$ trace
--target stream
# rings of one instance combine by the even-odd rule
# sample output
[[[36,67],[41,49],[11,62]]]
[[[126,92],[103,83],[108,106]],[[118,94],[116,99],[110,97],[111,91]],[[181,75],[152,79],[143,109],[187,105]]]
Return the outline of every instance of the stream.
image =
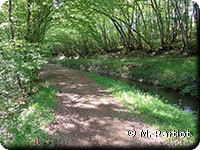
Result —
[[[129,85],[134,86],[139,89],[145,92],[147,92],[152,94],[156,94],[160,96],[164,102],[165,103],[169,104],[185,111],[185,112],[196,113],[198,112],[199,106],[199,105],[196,99],[189,95],[182,95],[180,94],[176,91],[168,89],[165,89],[158,86],[145,83],[144,83],[130,79],[123,78],[110,75],[106,74],[99,73],[101,74],[99,75],[117,80],[124,82]]]

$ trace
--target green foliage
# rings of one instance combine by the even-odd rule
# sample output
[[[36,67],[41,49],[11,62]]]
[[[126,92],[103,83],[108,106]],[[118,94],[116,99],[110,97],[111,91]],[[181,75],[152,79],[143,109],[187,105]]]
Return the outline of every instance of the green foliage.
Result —
[[[11,18],[12,22],[8,19],[8,6],[7,2],[5,3],[0,11],[0,41],[6,38],[11,39],[10,29],[13,28],[14,35],[15,39],[25,40],[31,43],[35,43],[39,42],[44,44],[56,55],[62,54],[68,57],[85,57],[92,56],[99,53],[110,52],[121,47],[128,53],[134,50],[139,49],[143,51],[156,52],[170,51],[172,49],[181,53],[181,48],[184,48],[184,51],[191,54],[196,53],[195,37],[196,37],[195,29],[193,19],[193,9],[191,0],[186,1],[170,0],[165,0],[157,2],[156,0],[149,1],[143,0],[112,0],[108,1],[104,0],[98,0],[94,1],[88,0],[73,0],[69,1],[57,0],[45,0],[41,1],[35,0],[28,1],[23,0],[19,1],[12,1]],[[30,5],[30,12],[28,14],[28,9],[27,5]],[[180,5],[182,7],[176,7]],[[30,14],[30,18],[27,15]]]
[[[165,88],[171,88],[176,90],[180,90],[182,94],[190,94],[195,97],[197,97],[198,93],[197,83],[198,79],[197,72],[197,58],[193,57],[183,58],[164,58],[157,57],[153,58],[145,58],[134,61],[141,64],[132,72],[132,75],[136,77],[137,78],[141,78],[147,81],[157,81],[157,85],[158,84]]]
[[[178,52],[185,40],[187,46],[195,49],[195,35],[193,23],[190,18],[192,14],[191,1],[186,2],[167,0],[162,1],[130,0],[73,0],[69,1],[57,0],[45,0],[41,1],[35,0],[25,1],[27,0],[15,1],[12,1],[10,9],[8,9],[8,2],[5,2],[0,12],[0,123],[10,125],[9,120],[13,126],[20,124],[19,129],[10,128],[9,132],[13,134],[13,138],[20,140],[13,144],[24,144],[19,141],[29,144],[23,138],[33,141],[33,136],[36,137],[39,132],[36,128],[27,122],[21,122],[16,114],[22,113],[22,109],[33,94],[38,92],[40,88],[38,80],[38,73],[43,64],[47,63],[45,57],[62,54],[68,57],[88,57],[113,51],[121,47],[128,53],[136,49],[147,50],[154,51],[160,47],[164,46],[164,48],[169,46],[174,47]],[[112,61],[108,60],[80,60],[76,61],[72,60],[66,60],[60,63],[73,67],[78,68],[82,67],[90,70],[98,68],[108,72],[110,71],[127,76],[131,75],[137,79],[143,79],[147,82],[157,82],[161,86],[180,90],[182,93],[191,94],[197,97],[197,84],[195,58],[182,60],[184,59],[155,58],[155,60],[150,58],[143,59],[117,60]],[[36,105],[30,106],[31,110],[39,107],[43,100],[51,107],[50,103],[45,97],[44,93],[38,96],[43,98]],[[26,135],[25,131],[31,131],[33,127],[35,133],[31,136]],[[38,116],[31,115],[27,119],[36,118]],[[184,51],[193,53],[189,48]],[[2,128],[3,132],[9,128]],[[51,53],[43,48],[48,48]],[[36,122],[32,124],[38,124],[38,120]],[[163,37],[163,43],[160,41]],[[176,7],[179,5],[183,7]]]
[[[52,51],[53,56],[60,55],[64,55],[67,57],[88,57],[92,56],[97,52],[103,50],[108,51],[113,49],[117,49],[118,45],[117,39],[118,40],[116,32],[114,32],[104,35],[102,27],[102,23],[95,22],[87,19],[82,20],[84,19],[77,18],[77,19],[69,17],[67,20],[69,23],[62,25],[57,26],[59,27],[53,27],[46,33],[44,43],[45,46]],[[113,28],[111,24],[107,23],[108,24],[104,24],[105,31],[108,28]],[[105,39],[105,35],[107,38],[108,39]],[[105,20],[104,18],[101,20]]]
[[[27,1],[23,0],[19,1],[12,1],[11,11],[12,25],[15,39],[23,40],[24,39],[32,43],[42,42],[44,38],[44,36],[47,30],[51,27],[51,23],[50,22],[55,19],[53,19],[53,15],[56,11],[57,10],[54,6],[54,2],[56,2],[57,1],[50,0],[46,0],[40,1],[36,0],[32,0],[29,2],[30,8],[30,17],[29,22],[28,24],[27,15]],[[0,37],[1,39],[1,36],[11,39],[10,34],[9,28],[11,24],[8,19],[7,14],[8,5],[9,4],[5,3],[0,11],[1,15],[2,15],[0,21],[1,26],[0,27],[0,33],[3,33]]]
[[[52,118],[49,109],[53,104],[53,96],[54,94],[53,89],[49,88],[48,90],[42,89],[37,97],[35,97],[38,101],[33,104],[33,95],[41,90],[41,84],[39,81],[38,74],[42,66],[48,62],[45,57],[49,57],[50,53],[41,46],[41,42],[47,30],[50,26],[49,22],[51,21],[52,15],[56,9],[54,5],[53,1],[37,1],[31,0],[29,4],[28,1],[23,0],[21,1],[11,1],[10,9],[8,9],[8,4],[6,1],[0,11],[0,84],[0,121],[1,141],[8,146],[24,146],[33,144],[34,140],[40,136],[40,140],[44,143],[47,135],[40,129],[41,125],[49,122]],[[30,17],[28,20],[28,10],[26,5],[30,5]],[[47,102],[43,104],[44,108],[41,105],[41,101]],[[48,102],[44,97],[45,92],[46,93],[45,97],[48,98]],[[13,36],[11,36],[11,31],[13,31]],[[9,18],[8,15],[8,10],[9,12]]]
[[[28,44],[24,41],[17,41],[13,42],[3,42],[1,43],[0,60],[1,71],[0,83],[0,87],[2,92],[2,96],[7,95],[4,97],[12,96],[6,93],[9,93],[14,95],[16,94],[17,95],[22,92],[28,93],[32,91],[33,91],[34,86],[33,82],[35,82],[38,78],[39,69],[41,69],[41,66],[47,62],[44,57],[45,55],[43,51],[36,45],[30,44]]]
[[[70,59],[56,61],[64,66],[70,67],[76,69],[81,69],[90,70],[90,71],[94,70],[102,72],[102,71],[109,74],[114,72],[114,75],[125,76],[138,80],[142,80],[148,83],[158,84],[164,88],[170,88],[175,90],[179,90],[183,94],[189,94],[195,97],[199,96],[198,95],[198,90],[197,86],[198,81],[197,72],[197,58],[195,57],[182,58],[174,57],[162,57],[157,56],[157,57],[134,58],[128,59],[118,59],[112,60],[104,59],[106,60],[98,59],[76,59],[78,60]]]
[[[9,119],[7,120],[2,124],[0,129],[1,133],[0,138],[0,142],[7,147],[12,148],[10,147],[15,147],[34,146],[36,140],[40,140],[40,143],[37,143],[41,146],[48,145],[53,140],[48,137],[48,135],[44,129],[46,125],[53,121],[53,114],[51,113],[51,109],[55,107],[56,102],[55,99],[55,95],[56,91],[55,86],[45,86],[43,85],[38,93],[34,95],[28,99],[29,103],[28,103],[21,108],[20,112],[14,114],[13,117],[16,119]]]
[[[44,57],[48,54],[45,50],[41,50],[37,44],[29,44],[24,41],[2,41],[0,49],[0,86],[0,119],[1,125],[0,129],[2,134],[1,140],[13,143],[14,141],[14,145],[22,144],[29,144],[31,138],[37,134],[39,134],[39,126],[32,127],[32,125],[37,124],[39,120],[35,122],[34,118],[38,118],[38,114],[35,113],[27,116],[27,119],[24,121],[21,120],[19,114],[21,114],[27,105],[29,105],[31,109],[32,107],[37,108],[36,106],[30,106],[30,96],[36,93],[40,90],[40,85],[38,77],[39,70],[40,70],[43,64],[47,63]],[[51,94],[51,92],[49,96],[45,95],[52,102]],[[34,135],[29,135],[30,132],[33,132]],[[33,122],[29,121],[29,120],[33,119]],[[46,112],[40,112],[41,113],[48,113]],[[26,140],[26,143],[22,143]],[[49,94],[48,92],[45,93]],[[40,98],[37,99],[41,100]]]
[[[191,137],[179,138],[167,138],[170,140],[174,141],[174,143],[180,145],[185,146],[193,144],[197,139],[197,116],[183,111],[168,104],[163,103],[163,100],[159,97],[157,95],[146,93],[140,90],[133,86],[129,86],[119,81],[92,74],[86,73],[89,77],[90,77],[96,82],[106,89],[110,90],[115,97],[131,111],[130,115],[128,116],[132,116],[135,114],[141,114],[142,121],[149,124],[151,128],[152,127],[156,129],[160,129],[163,131],[170,131],[175,130],[184,131],[184,132],[188,130],[190,131],[192,136]]]
[[[191,0],[187,1],[176,1],[168,0],[159,1],[154,0],[150,1],[142,0],[137,1],[133,0],[112,0],[108,1],[104,0],[98,0],[94,1],[88,0],[71,0],[62,4],[63,6],[60,12],[58,11],[55,16],[59,18],[59,21],[53,23],[56,25],[47,32],[53,32],[55,38],[52,40],[48,40],[48,46],[54,45],[53,47],[54,53],[63,54],[68,57],[73,57],[73,55],[83,57],[90,56],[94,54],[93,52],[109,52],[116,49],[120,46],[124,48],[127,53],[134,50],[139,49],[150,52],[154,51],[158,52],[169,51],[173,49],[180,52],[183,47],[186,53],[191,53],[195,52],[195,33],[194,24],[191,19],[192,15],[192,5]],[[47,33],[46,36],[47,39],[52,39],[52,34]],[[65,31],[56,33],[56,30]],[[59,43],[55,44],[54,40],[59,41]],[[187,28],[182,27],[182,22],[186,27]],[[183,7],[176,7],[180,5]],[[185,44],[182,42],[185,41]]]

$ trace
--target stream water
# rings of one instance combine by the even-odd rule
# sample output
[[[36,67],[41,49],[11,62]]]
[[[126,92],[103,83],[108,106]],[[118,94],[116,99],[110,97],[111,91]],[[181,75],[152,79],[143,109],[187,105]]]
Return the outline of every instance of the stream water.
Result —
[[[180,94],[176,91],[168,89],[164,89],[158,86],[145,83],[144,83],[137,81],[129,79],[127,79],[119,77],[113,76],[106,74],[100,74],[104,76],[104,77],[108,77],[113,79],[122,81],[128,84],[129,85],[133,85],[137,88],[138,88],[143,91],[146,92],[159,95],[160,97],[164,97],[162,98],[165,103],[170,104],[178,108],[182,109],[187,112],[193,113],[197,113],[199,108],[199,105],[196,99],[189,95],[182,95]]]

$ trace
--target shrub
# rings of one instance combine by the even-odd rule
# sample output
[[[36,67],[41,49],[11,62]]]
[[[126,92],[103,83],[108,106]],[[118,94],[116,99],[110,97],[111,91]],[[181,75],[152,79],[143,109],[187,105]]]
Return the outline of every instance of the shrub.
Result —
[[[2,134],[9,134],[7,131],[11,124],[17,123],[18,119],[18,114],[22,113],[22,109],[25,106],[28,99],[32,94],[37,92],[40,86],[39,85],[38,74],[43,64],[48,62],[43,58],[47,54],[45,50],[41,50],[38,44],[30,44],[23,41],[5,41],[0,43],[0,100],[0,130]],[[16,132],[12,128],[9,132]],[[28,127],[28,125],[25,126]]]

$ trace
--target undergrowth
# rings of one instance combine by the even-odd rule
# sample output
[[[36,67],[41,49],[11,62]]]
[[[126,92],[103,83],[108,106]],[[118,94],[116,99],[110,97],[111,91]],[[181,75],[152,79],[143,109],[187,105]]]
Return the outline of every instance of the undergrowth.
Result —
[[[6,148],[21,147],[25,147],[29,146],[30,147],[40,145],[38,146],[43,146],[48,145],[53,142],[53,139],[51,139],[42,127],[44,127],[53,121],[54,117],[52,113],[52,109],[56,107],[56,103],[55,98],[56,90],[55,86],[46,84],[41,87],[40,88],[39,92],[29,98],[25,104],[21,107],[17,113],[15,113],[9,118],[4,119],[2,122],[0,129],[1,130],[0,141]]]

